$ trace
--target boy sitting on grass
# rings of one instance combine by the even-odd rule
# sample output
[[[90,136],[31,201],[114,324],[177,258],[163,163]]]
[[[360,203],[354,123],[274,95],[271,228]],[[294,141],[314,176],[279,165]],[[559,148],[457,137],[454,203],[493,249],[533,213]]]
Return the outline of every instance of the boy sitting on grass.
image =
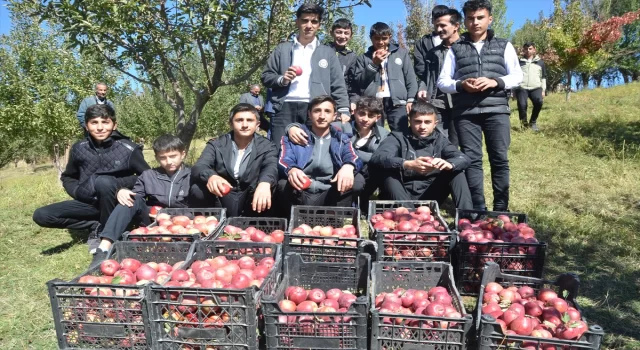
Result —
[[[118,191],[117,198],[119,203],[110,216],[100,236],[101,240],[90,266],[95,266],[105,260],[112,243],[122,238],[123,233],[132,222],[146,226],[151,224],[149,216],[151,206],[158,206],[172,208],[186,208],[190,183],[191,169],[183,164],[186,153],[184,143],[176,136],[166,134],[156,139],[153,144],[154,154],[161,167],[145,170],[138,178],[132,190],[125,188]]]

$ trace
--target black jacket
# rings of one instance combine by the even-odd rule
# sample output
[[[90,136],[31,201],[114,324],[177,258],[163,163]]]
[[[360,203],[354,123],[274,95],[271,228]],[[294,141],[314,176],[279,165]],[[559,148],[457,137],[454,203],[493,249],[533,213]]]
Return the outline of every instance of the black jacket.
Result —
[[[234,187],[242,191],[249,189],[252,193],[260,182],[269,182],[273,188],[277,183],[278,177],[278,170],[277,166],[278,158],[278,152],[276,146],[270,141],[264,137],[258,134],[254,134],[254,142],[249,158],[248,166],[242,175],[238,183],[233,175],[234,164],[231,164],[233,149],[232,131],[218,138],[210,140],[207,144],[196,164],[191,168],[192,178],[192,182],[206,184],[211,176],[216,175],[223,177],[226,180]]]
[[[428,100],[435,106],[439,108],[452,108],[452,98],[450,94],[445,94],[437,88],[437,82],[446,56],[450,48],[441,43],[441,44],[429,50],[426,54],[424,63],[425,67],[423,75],[420,79],[419,91],[426,91]]]
[[[146,199],[147,206],[158,206],[170,208],[184,208],[188,207],[187,201],[189,192],[191,172],[190,168],[183,165],[172,177],[169,177],[164,169],[160,167],[146,170],[139,176],[132,190],[132,191]]]
[[[426,175],[422,175],[418,174],[413,171],[404,169],[403,164],[405,160],[414,160],[421,156],[427,156],[444,159],[453,165],[453,170],[464,170],[470,165],[470,159],[449,142],[448,138],[436,129],[431,136],[421,139],[417,139],[413,134],[408,135],[401,132],[393,132],[386,138],[383,141],[373,155],[369,164],[377,169],[393,172],[400,172],[401,177],[406,186],[421,187],[413,189],[419,192],[421,188],[426,188],[441,171],[436,170]]]
[[[127,137],[114,130],[109,138],[97,145],[90,136],[76,143],[72,147],[66,169],[61,175],[61,181],[66,192],[75,199],[92,205],[97,199],[95,185],[96,178],[101,175],[107,175],[126,179],[121,182],[134,184],[138,175],[150,168],[143,156],[141,147],[133,142]]]
[[[432,31],[432,33],[424,35],[420,40],[416,42],[414,50],[414,68],[417,78],[421,80],[426,83],[424,79],[426,76],[427,65],[426,58],[428,52],[435,47],[434,42],[434,37],[438,37],[436,33]]]
[[[409,53],[406,49],[401,48],[394,44],[390,44],[387,68],[389,83],[390,94],[394,105],[405,105],[413,102],[418,90],[418,85]],[[372,58],[375,49],[372,45],[366,53],[359,56],[350,72],[349,80],[351,85],[350,96],[366,96],[375,97],[381,82],[380,67],[374,64]]]

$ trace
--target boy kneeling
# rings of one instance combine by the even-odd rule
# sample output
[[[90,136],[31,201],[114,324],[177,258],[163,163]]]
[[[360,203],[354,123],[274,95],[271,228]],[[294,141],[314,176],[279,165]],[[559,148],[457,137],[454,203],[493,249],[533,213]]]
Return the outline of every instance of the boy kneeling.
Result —
[[[125,188],[118,191],[117,196],[119,204],[110,215],[100,236],[101,240],[90,266],[95,266],[106,259],[109,250],[113,242],[121,239],[123,233],[134,220],[136,224],[146,226],[152,224],[149,217],[150,207],[155,206],[171,208],[186,208],[189,188],[189,181],[191,173],[190,169],[183,164],[186,153],[184,144],[178,137],[166,134],[153,141],[153,150],[160,167],[146,170],[139,176],[132,190]]]
[[[393,132],[384,140],[371,159],[370,165],[381,170],[381,199],[394,200],[436,200],[440,203],[446,199],[450,191],[456,208],[467,209],[473,209],[471,198],[464,171],[470,164],[469,158],[452,145],[442,133],[436,129],[437,121],[437,111],[433,105],[422,101],[414,103],[409,114],[409,133]]]
[[[190,206],[195,208],[218,207],[226,208],[228,217],[264,215],[271,208],[272,198],[272,191],[277,182],[277,148],[273,143],[256,132],[259,126],[259,114],[255,107],[249,104],[241,103],[232,108],[229,120],[232,131],[218,138],[210,140],[192,170],[192,185],[190,191]]]
[[[297,144],[286,135],[281,139],[281,151],[278,165],[281,178],[278,183],[278,190],[280,194],[281,210],[280,216],[288,217],[291,205],[339,206],[350,207],[364,187],[364,179],[359,172],[362,167],[362,162],[352,146],[349,135],[342,132],[331,126],[336,117],[336,102],[329,96],[319,96],[310,101],[308,108],[308,118],[311,122],[311,131],[304,125],[296,124],[298,132],[303,133],[307,140],[306,144]]]

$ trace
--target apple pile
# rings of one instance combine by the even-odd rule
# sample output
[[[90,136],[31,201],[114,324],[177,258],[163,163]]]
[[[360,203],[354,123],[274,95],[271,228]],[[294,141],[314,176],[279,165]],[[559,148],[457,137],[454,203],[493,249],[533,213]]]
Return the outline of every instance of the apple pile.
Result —
[[[341,228],[334,228],[331,226],[316,226],[312,227],[306,224],[302,224],[292,230],[290,234],[301,236],[311,236],[316,238],[292,238],[290,243],[299,244],[315,244],[335,246],[347,246],[356,247],[357,242],[353,241],[348,241],[337,239],[336,238],[356,239],[360,237],[354,225],[345,225]]]
[[[230,240],[248,242],[255,242],[272,243],[281,244],[284,239],[284,231],[280,230],[275,230],[271,233],[267,233],[252,226],[243,229],[232,225],[227,225],[223,230],[223,235],[217,239],[222,241],[226,240]]]
[[[392,293],[380,293],[375,296],[375,307],[380,313],[389,314],[401,314],[396,317],[383,316],[381,323],[386,324],[404,325],[411,327],[419,327],[424,329],[435,328],[450,328],[454,327],[459,323],[444,320],[440,321],[428,321],[409,317],[412,315],[462,319],[462,314],[453,306],[453,299],[445,287],[437,286],[428,290],[422,290],[397,288]]]
[[[513,223],[507,215],[500,215],[496,218],[487,218],[483,220],[478,220],[472,223],[469,219],[463,218],[458,221],[458,228],[461,240],[470,242],[485,243],[493,242],[498,243],[539,243],[535,236],[535,231],[526,223]],[[535,251],[535,247],[531,247]]]
[[[163,235],[186,234],[199,234],[202,236],[206,236],[218,226],[219,220],[214,216],[210,216],[206,217],[201,215],[195,216],[193,220],[184,215],[180,215],[172,216],[166,213],[161,213],[156,215],[157,225],[153,225],[149,227],[140,227],[135,229],[130,232],[130,236],[141,235]],[[168,236],[164,237],[154,237],[153,240],[167,242],[175,240],[173,237]],[[130,241],[136,241],[147,240],[142,237],[131,237]]]
[[[495,282],[490,282],[485,288],[482,299],[482,314],[488,314],[496,319],[505,335],[513,335],[530,336],[538,338],[554,338],[566,340],[578,340],[588,329],[586,322],[582,321],[580,312],[576,308],[572,307],[554,291],[550,289],[542,289],[536,294],[533,288],[526,286],[517,287],[513,286],[506,288]],[[555,345],[543,344],[541,349],[556,350]],[[532,345],[524,342],[523,348]],[[537,342],[532,342],[534,347]]]
[[[392,210],[387,210],[379,214],[373,215],[370,220],[374,230],[381,232],[388,232],[392,231],[399,232],[423,232],[427,233],[440,232],[446,232],[447,228],[438,221],[437,216],[432,215],[431,210],[428,206],[421,206],[412,211],[405,207],[399,207]],[[402,234],[390,235],[390,238],[397,240],[403,239],[411,240],[411,236],[415,235]]]
[[[278,304],[282,312],[287,313],[300,312],[306,315],[297,316],[279,316],[279,323],[310,322],[340,322],[350,323],[351,317],[331,316],[314,316],[313,313],[344,313],[348,311],[351,306],[356,300],[357,296],[346,290],[341,290],[337,288],[330,289],[325,291],[319,288],[308,290],[299,286],[289,286],[285,291],[284,295],[285,299],[281,300]]]

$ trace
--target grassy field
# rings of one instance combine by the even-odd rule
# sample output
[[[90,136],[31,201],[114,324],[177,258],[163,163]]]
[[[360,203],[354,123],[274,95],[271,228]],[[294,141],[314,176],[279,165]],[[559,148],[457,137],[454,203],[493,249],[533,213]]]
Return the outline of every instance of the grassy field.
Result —
[[[518,131],[516,114],[512,115],[513,129],[511,151],[511,210],[529,213],[531,221],[539,236],[549,243],[547,277],[552,278],[563,271],[576,271],[582,280],[579,300],[588,319],[603,326],[607,334],[604,349],[640,349],[640,180],[640,83],[625,86],[575,93],[567,104],[563,95],[547,96],[539,123],[543,132]],[[32,222],[31,215],[37,207],[68,198],[58,183],[56,172],[48,165],[37,168],[11,168],[0,171],[0,299],[0,349],[48,349],[57,347],[45,282],[53,278],[69,279],[84,271],[90,260],[83,237],[73,237],[65,230],[42,229]]]

